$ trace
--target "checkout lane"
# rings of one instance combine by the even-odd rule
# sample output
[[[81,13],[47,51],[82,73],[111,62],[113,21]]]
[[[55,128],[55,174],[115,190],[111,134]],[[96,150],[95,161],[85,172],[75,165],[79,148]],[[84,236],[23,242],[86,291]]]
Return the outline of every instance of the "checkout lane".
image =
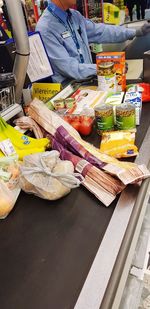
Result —
[[[81,187],[72,191],[71,194],[59,201],[51,202],[28,195],[22,192],[18,200],[14,210],[5,221],[0,221],[0,264],[1,280],[0,293],[1,305],[3,309],[8,308],[35,308],[39,309],[44,308],[68,308],[70,309],[74,307],[92,264],[112,216],[117,202],[117,198],[110,207],[106,208],[84,188]],[[150,124],[150,117],[149,102],[143,105],[141,124],[138,128],[137,141],[137,145],[140,146]],[[99,146],[99,137],[93,133],[88,140]],[[110,253],[108,248],[106,256]]]
[[[114,212],[118,198],[109,208],[105,207],[83,187],[74,190],[66,197],[60,201],[52,202],[40,199],[22,192],[13,211],[5,220],[0,222],[0,268],[1,278],[0,293],[1,307],[4,309],[32,308],[41,309],[60,308],[71,309],[75,306],[76,302],[87,276]],[[137,146],[140,147],[150,123],[150,117],[149,104],[143,105],[141,124],[138,129],[137,140]],[[88,140],[99,147],[99,137],[93,133]],[[110,253],[108,248],[106,252],[106,257]]]

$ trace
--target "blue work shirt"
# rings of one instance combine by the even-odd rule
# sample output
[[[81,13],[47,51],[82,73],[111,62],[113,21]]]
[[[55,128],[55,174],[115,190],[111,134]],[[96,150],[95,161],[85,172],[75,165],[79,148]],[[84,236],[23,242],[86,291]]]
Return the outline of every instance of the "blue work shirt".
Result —
[[[90,43],[105,43],[122,42],[131,39],[135,36],[136,31],[131,29],[124,28],[124,27],[108,25],[101,23],[97,24],[87,19],[83,16],[77,11],[72,9],[64,11],[51,2],[49,5],[50,12],[47,7],[37,24],[36,30],[40,32],[44,42],[50,61],[52,68],[54,73],[52,77],[53,81],[61,83],[67,80],[74,79],[78,80],[86,78],[92,75],[96,75],[96,65],[92,63],[91,53],[89,46]],[[70,27],[68,23],[68,11],[71,19],[71,24],[75,33],[80,49],[76,45]],[[82,55],[83,61],[81,61],[81,53]]]

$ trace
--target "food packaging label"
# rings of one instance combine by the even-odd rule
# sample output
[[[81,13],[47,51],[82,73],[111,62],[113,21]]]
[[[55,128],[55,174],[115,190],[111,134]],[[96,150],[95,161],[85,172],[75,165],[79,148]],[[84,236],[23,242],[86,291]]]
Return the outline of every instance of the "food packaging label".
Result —
[[[140,121],[142,108],[142,96],[141,92],[126,92],[125,99],[124,98],[124,103],[129,103],[135,106],[136,121],[136,125],[140,125]]]
[[[124,91],[126,87],[125,63],[125,53],[123,52],[105,52],[97,54],[96,58],[97,70],[98,82],[98,86],[99,90],[107,91],[112,92]]]

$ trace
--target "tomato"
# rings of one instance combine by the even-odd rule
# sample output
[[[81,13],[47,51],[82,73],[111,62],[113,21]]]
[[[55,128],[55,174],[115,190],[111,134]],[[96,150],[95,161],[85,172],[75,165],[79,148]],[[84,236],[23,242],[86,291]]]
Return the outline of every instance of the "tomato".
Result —
[[[75,122],[80,122],[80,116],[76,115],[72,115],[72,121]]]
[[[63,118],[66,122],[71,123],[71,117],[69,115],[65,115]]]
[[[81,115],[80,118],[80,122],[84,122],[82,121],[86,122],[90,124],[93,122],[93,117],[84,115]]]
[[[92,122],[90,125],[89,122],[85,121],[81,122],[83,123],[80,123],[79,131],[82,135],[86,135],[85,136],[90,134],[92,130]]]
[[[71,124],[74,128],[75,129],[78,131],[80,127],[80,122],[78,121],[72,121]]]

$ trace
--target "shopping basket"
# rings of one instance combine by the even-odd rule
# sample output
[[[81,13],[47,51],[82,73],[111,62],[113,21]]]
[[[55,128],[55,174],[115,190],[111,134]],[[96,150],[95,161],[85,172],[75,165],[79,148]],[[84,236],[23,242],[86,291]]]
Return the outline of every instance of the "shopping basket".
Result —
[[[10,73],[3,73],[1,74],[0,75],[0,113],[6,110],[11,106],[15,104],[15,78],[14,74]]]

